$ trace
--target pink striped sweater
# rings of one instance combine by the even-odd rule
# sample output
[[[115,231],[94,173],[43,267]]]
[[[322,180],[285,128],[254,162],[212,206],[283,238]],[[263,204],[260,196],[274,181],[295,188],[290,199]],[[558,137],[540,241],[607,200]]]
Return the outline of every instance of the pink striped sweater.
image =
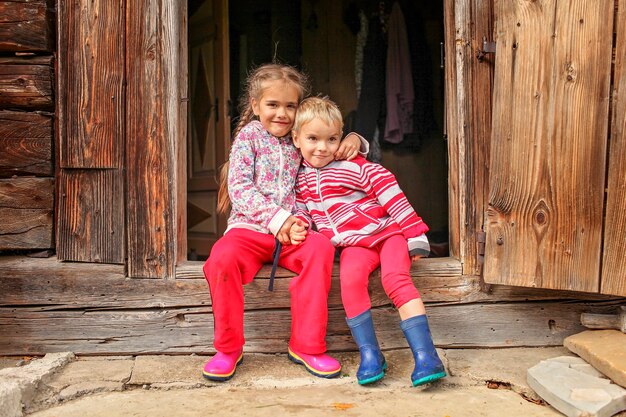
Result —
[[[393,174],[379,164],[372,163],[360,156],[351,161],[334,161],[322,168],[315,168],[303,160],[296,181],[296,215],[310,226],[314,224],[319,232],[327,236],[335,246],[341,247],[350,246],[372,247],[392,235],[403,234],[408,242],[408,247],[411,255],[428,255],[430,248],[424,233],[428,231],[428,227],[416,213],[399,186]]]

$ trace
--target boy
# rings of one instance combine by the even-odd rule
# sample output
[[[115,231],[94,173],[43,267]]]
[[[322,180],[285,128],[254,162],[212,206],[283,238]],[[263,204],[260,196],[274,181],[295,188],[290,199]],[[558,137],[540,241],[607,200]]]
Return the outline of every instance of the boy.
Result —
[[[296,217],[300,220],[290,229],[290,237],[294,245],[306,239],[307,229],[314,225],[320,233],[328,237],[335,247],[341,247],[340,268],[341,295],[349,327],[361,354],[361,361],[357,374],[359,384],[368,384],[382,379],[387,365],[374,332],[368,288],[369,274],[380,265],[383,288],[398,310],[402,321],[400,325],[413,352],[415,368],[411,376],[413,386],[424,384],[446,376],[445,370],[433,344],[422,300],[410,277],[411,262],[429,254],[429,244],[425,234],[429,228],[413,209],[391,173],[381,166],[367,161],[361,156],[351,161],[335,161],[333,155],[340,145],[343,124],[341,114],[336,105],[327,98],[311,97],[303,101],[298,109],[292,135],[295,146],[300,150],[303,160],[296,182]]]

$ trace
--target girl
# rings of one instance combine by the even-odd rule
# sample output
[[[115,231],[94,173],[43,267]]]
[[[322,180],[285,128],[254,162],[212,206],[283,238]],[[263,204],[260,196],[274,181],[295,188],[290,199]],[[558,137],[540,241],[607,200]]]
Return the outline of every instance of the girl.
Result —
[[[229,162],[222,171],[218,208],[222,213],[232,205],[226,233],[213,247],[203,270],[210,287],[214,320],[214,346],[217,352],[204,366],[203,375],[209,380],[222,381],[232,378],[238,364],[242,362],[244,341],[243,326],[244,300],[242,285],[251,282],[262,265],[271,261],[276,246],[278,264],[299,274],[289,283],[292,319],[289,358],[317,376],[329,378],[339,375],[341,367],[338,361],[324,353],[326,349],[327,304],[334,254],[334,248],[324,236],[311,232],[306,243],[296,246],[290,245],[289,230],[296,219],[292,214],[295,202],[294,184],[300,162],[300,156],[290,137],[298,104],[307,93],[307,81],[304,75],[288,65],[268,64],[259,67],[249,75],[242,101],[241,119],[235,131]],[[356,157],[360,139],[355,136],[336,154],[337,158]],[[284,246],[281,251],[275,240]]]
[[[343,124],[341,114],[335,104],[326,98],[312,98],[304,99],[299,108],[294,125],[293,139],[304,160],[297,177],[296,188],[297,217],[304,223],[295,223],[290,230],[292,244],[306,243],[312,235],[304,229],[314,223],[320,233],[328,237],[335,246],[342,247],[340,262],[341,297],[347,316],[347,322],[361,355],[361,361],[357,374],[358,384],[368,384],[383,378],[387,365],[375,335],[368,292],[368,276],[380,265],[383,288],[399,311],[401,321],[400,325],[411,348],[415,362],[415,368],[411,376],[412,384],[416,386],[444,377],[446,373],[433,344],[423,303],[409,273],[411,262],[429,253],[429,244],[425,234],[429,229],[413,209],[391,173],[381,166],[359,157],[351,161],[334,161],[333,154],[339,147]]]

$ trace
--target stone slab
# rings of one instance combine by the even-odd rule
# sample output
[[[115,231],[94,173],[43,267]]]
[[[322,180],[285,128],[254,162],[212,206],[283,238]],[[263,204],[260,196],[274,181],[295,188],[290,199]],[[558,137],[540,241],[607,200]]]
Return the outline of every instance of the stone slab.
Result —
[[[609,378],[614,382],[626,388],[626,334],[616,330],[590,330],[567,337],[564,341],[564,346],[581,357]]]
[[[134,362],[132,359],[120,360],[102,359],[98,360],[84,360],[80,359],[67,365],[62,373],[56,376],[48,382],[48,385],[58,390],[64,389],[72,385],[90,382],[110,382],[125,383],[129,381],[133,370]]]
[[[35,397],[38,389],[41,385],[49,380],[53,375],[64,367],[68,363],[74,359],[74,354],[69,352],[47,354],[42,358],[30,361],[28,364],[20,367],[9,367],[0,369],[0,407],[0,416],[5,417],[22,416],[22,409],[27,409]],[[16,401],[19,405],[19,414],[14,413]]]
[[[530,386],[547,402],[562,413],[569,417],[609,417],[621,411],[626,410],[626,390],[608,379],[597,375],[590,365],[583,360],[555,358],[542,361],[528,370],[527,380]]]
[[[448,349],[444,351],[449,365],[450,377],[455,378],[470,379],[476,383],[483,384],[487,382],[503,383],[509,386],[511,390],[533,400],[541,399],[528,385],[526,378],[527,370],[539,361],[559,356],[572,355],[569,351],[562,347],[550,347],[548,348],[517,348],[495,349]]]

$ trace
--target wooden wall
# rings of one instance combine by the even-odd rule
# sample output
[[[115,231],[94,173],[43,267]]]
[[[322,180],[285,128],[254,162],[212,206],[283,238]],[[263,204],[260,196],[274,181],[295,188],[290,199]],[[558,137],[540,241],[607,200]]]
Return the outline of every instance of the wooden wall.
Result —
[[[47,249],[54,247],[54,165],[53,144],[54,94],[54,58],[53,2],[45,0],[26,1],[0,1],[0,103],[0,220],[0,250]]]
[[[123,265],[60,263],[53,259],[27,259],[20,257],[0,257],[0,270],[4,271],[0,284],[0,355],[40,354],[58,351],[70,351],[80,354],[166,354],[213,353],[213,319],[208,285],[202,275],[202,262],[190,262],[179,267],[176,280],[135,280],[126,278]],[[482,290],[479,276],[461,276],[461,264],[447,257],[419,261],[410,272],[426,303],[434,340],[437,346],[449,348],[482,347],[561,346],[565,337],[584,330],[579,321],[581,312],[610,313],[625,300],[593,295],[492,285],[489,291]],[[254,282],[245,287],[245,314],[246,352],[286,352],[290,332],[289,281],[293,273],[279,268],[274,293],[267,290],[269,267],[264,267]],[[372,310],[379,340],[384,350],[408,346],[399,327],[399,317],[382,290],[378,274],[374,272],[371,282]],[[332,351],[355,350],[355,346],[344,320],[345,314],[340,301],[338,271],[335,267],[329,300],[328,348]]]

